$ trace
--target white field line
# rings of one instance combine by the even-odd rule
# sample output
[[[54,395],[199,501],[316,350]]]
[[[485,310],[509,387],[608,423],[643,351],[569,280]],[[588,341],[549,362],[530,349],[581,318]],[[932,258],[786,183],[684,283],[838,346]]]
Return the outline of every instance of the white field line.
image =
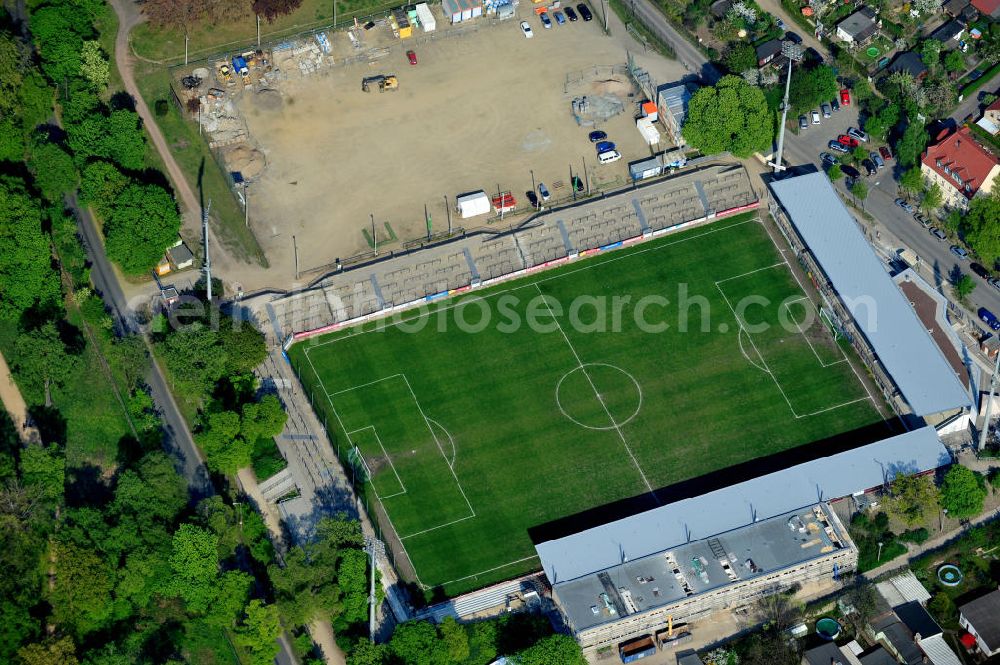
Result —
[[[447,305],[443,305],[399,321],[379,320],[376,327],[365,329],[365,323],[356,325],[349,334],[343,335],[325,341],[308,344],[310,350],[358,336],[375,332],[385,328],[414,323],[417,319],[439,314],[467,304],[490,299],[506,293],[536,287],[543,282],[552,281],[602,266],[615,261],[625,260],[633,256],[659,250],[713,234],[723,232],[753,222],[753,218],[743,221],[710,229],[702,233],[675,240],[671,242],[644,247],[618,256],[613,255],[602,261],[588,259],[588,264],[558,275],[553,275],[479,296],[456,299]],[[414,308],[411,312],[418,311]]]
[[[395,374],[361,384],[345,389],[331,393],[327,393],[330,398],[331,397],[363,388],[395,378],[402,376],[399,373]]]
[[[591,378],[577,352],[559,322],[540,288],[536,283],[536,288],[543,297],[545,304],[564,339],[569,347],[588,382],[591,386],[598,400],[608,416],[609,420],[621,439],[624,448],[632,461],[649,492],[655,496],[654,490],[643,471],[621,430],[617,422],[612,415],[599,391]]]
[[[444,582],[441,583],[441,586],[479,577],[479,576],[530,560],[539,558],[537,554],[516,560],[488,569],[469,575]]]

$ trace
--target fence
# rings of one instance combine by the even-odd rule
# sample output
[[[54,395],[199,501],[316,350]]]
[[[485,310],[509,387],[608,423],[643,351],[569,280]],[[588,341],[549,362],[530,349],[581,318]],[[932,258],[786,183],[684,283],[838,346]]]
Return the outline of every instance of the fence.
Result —
[[[900,416],[901,394],[869,345],[867,339],[857,326],[853,316],[846,308],[826,278],[824,273],[815,258],[800,237],[792,224],[773,197],[769,203],[770,212],[778,228],[793,251],[800,265],[809,277],[824,303],[823,310],[826,316],[848,341],[869,370],[872,378],[893,410]]]

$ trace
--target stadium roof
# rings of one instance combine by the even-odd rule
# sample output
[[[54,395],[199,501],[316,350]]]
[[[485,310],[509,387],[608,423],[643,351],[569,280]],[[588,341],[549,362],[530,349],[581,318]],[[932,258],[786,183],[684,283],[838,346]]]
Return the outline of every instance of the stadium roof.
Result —
[[[836,291],[915,414],[921,416],[972,406],[970,397],[951,368],[922,325],[913,309],[893,281],[839,198],[825,174],[818,172],[789,178],[771,183],[772,190]]]
[[[929,426],[845,452],[811,461],[695,497],[679,501],[564,537],[536,544],[536,550],[550,583],[558,584],[622,564],[623,559],[636,559],[667,550],[692,541],[707,538],[819,502],[847,496],[879,486],[897,474],[929,471],[950,462],[950,457],[933,428]]]

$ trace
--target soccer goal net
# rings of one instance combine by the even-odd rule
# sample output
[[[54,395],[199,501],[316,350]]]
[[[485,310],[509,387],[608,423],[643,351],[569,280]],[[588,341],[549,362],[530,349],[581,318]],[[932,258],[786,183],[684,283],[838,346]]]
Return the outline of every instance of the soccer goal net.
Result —
[[[364,482],[370,482],[372,474],[361,452],[357,446],[353,446],[350,450],[348,456],[348,460],[354,469],[356,476]]]

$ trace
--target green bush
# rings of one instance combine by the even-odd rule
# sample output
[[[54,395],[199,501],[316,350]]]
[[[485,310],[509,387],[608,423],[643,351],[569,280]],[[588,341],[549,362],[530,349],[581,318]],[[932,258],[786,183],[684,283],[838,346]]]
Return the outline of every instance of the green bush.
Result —
[[[919,545],[927,541],[929,537],[929,531],[925,528],[921,527],[921,528],[909,530],[900,535],[899,539],[904,542],[911,542]]]
[[[155,112],[158,117],[163,117],[167,115],[168,111],[168,101],[164,99],[159,99],[155,101]]]

